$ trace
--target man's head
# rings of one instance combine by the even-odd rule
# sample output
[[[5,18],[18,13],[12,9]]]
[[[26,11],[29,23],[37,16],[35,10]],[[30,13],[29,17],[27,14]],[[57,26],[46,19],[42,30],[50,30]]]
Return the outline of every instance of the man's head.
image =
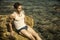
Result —
[[[21,11],[22,9],[22,4],[17,2],[14,4],[14,8],[18,11]]]

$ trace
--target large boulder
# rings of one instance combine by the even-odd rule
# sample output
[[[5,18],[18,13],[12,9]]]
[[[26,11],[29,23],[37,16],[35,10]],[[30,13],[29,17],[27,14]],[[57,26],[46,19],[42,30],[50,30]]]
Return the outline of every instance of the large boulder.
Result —
[[[1,37],[0,35],[1,40],[27,40],[29,39],[25,37],[21,35],[20,35],[16,32],[14,30],[14,34],[15,35],[11,36],[9,30],[8,32],[9,28],[8,24],[9,22],[8,23],[9,17],[8,19],[9,15],[0,15],[0,33]],[[30,26],[31,27],[33,27],[34,23],[34,19],[33,21],[32,17],[28,16],[25,16],[25,20],[26,24]]]

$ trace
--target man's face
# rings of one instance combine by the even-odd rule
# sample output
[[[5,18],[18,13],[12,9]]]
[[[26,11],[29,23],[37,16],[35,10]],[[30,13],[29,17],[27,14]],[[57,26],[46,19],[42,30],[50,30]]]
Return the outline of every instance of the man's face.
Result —
[[[22,9],[22,6],[20,6],[22,5],[18,6],[17,10],[19,13]]]

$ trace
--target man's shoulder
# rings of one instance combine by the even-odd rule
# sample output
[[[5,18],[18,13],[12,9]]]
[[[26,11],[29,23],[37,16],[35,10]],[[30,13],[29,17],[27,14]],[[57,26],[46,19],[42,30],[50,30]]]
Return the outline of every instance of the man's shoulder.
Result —
[[[13,13],[8,16],[12,18],[15,16],[16,12],[14,11]]]
[[[22,9],[21,14],[25,14],[24,9],[23,11]]]
[[[15,10],[11,15],[10,13],[10,16],[14,16],[16,14]]]

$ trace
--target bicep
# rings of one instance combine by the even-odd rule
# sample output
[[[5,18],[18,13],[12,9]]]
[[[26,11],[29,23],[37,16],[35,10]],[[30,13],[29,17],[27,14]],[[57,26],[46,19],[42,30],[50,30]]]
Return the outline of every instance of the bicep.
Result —
[[[11,14],[9,17],[9,21],[12,22],[13,20],[13,16]]]

